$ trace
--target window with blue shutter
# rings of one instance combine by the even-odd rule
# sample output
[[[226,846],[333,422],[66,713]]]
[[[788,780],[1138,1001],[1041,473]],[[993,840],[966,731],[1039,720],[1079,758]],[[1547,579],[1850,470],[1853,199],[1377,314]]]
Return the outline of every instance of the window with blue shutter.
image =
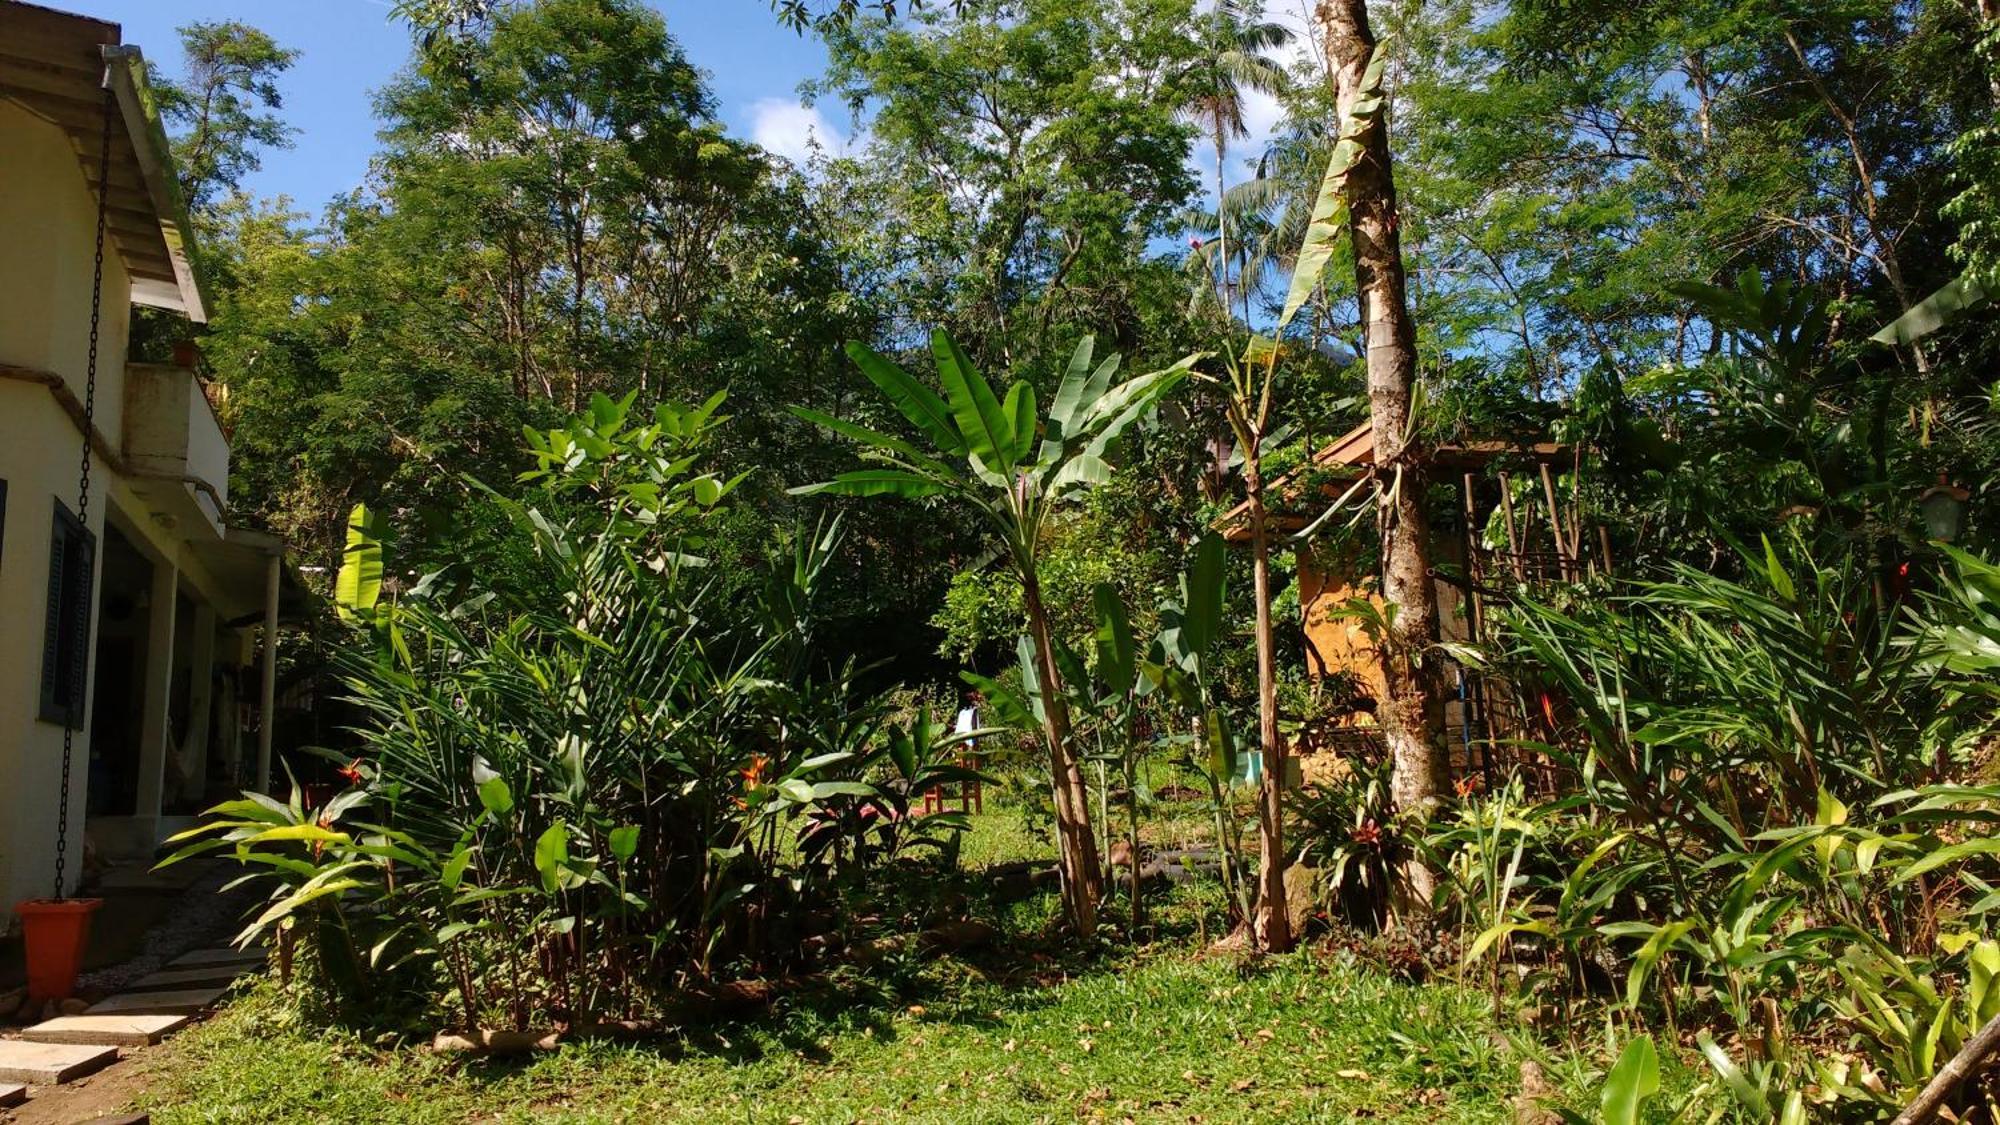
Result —
[[[85,722],[84,696],[88,673],[89,635],[95,544],[90,531],[59,501],[54,504],[40,698],[40,719],[81,729]]]

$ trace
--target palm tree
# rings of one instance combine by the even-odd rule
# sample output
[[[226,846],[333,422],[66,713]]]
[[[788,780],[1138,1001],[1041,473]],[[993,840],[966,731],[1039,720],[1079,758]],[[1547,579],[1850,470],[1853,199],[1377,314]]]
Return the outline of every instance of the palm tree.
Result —
[[[1229,247],[1226,213],[1221,206],[1227,194],[1226,161],[1229,142],[1250,136],[1245,119],[1245,93],[1253,91],[1276,95],[1286,87],[1287,73],[1283,65],[1266,54],[1290,44],[1293,33],[1285,26],[1264,20],[1257,0],[1215,0],[1214,7],[1199,20],[1203,54],[1187,77],[1187,98],[1182,111],[1201,126],[1213,145],[1218,209],[1216,217],[1216,282],[1219,304],[1227,315],[1229,307]],[[1245,320],[1249,317],[1249,295],[1246,287],[1243,295]]]

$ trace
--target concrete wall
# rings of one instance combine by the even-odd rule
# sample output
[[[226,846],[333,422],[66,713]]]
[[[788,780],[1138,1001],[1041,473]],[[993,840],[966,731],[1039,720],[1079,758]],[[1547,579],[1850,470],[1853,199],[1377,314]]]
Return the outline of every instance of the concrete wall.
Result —
[[[0,476],[8,485],[0,552],[0,911],[9,912],[19,899],[47,895],[51,888],[63,730],[37,718],[53,507],[59,501],[74,509],[82,439],[47,387],[0,378]],[[96,204],[64,132],[5,99],[0,101],[0,275],[0,363],[58,373],[82,398],[87,354]],[[129,281],[114,254],[105,263],[98,394],[98,429],[114,438],[122,429],[123,378],[129,311]],[[73,885],[82,862],[88,729],[77,733],[74,780],[68,815],[71,827],[68,878]],[[88,524],[101,538],[108,472],[101,460],[93,465],[97,491]]]
[[[197,504],[210,521],[213,532],[222,535],[228,498],[230,447],[213,406],[199,380],[189,371],[187,381],[189,393],[185,408],[188,413],[189,441],[187,463],[188,473],[208,483],[215,491],[214,496],[190,486]]]
[[[167,484],[151,487],[171,515],[204,521],[211,537],[223,536],[230,448],[197,374],[187,368],[158,364],[132,364],[125,371],[127,417],[123,437],[124,461],[129,472],[165,477]],[[200,480],[206,488],[183,482],[189,478]],[[200,532],[189,526],[185,533],[192,538]]]

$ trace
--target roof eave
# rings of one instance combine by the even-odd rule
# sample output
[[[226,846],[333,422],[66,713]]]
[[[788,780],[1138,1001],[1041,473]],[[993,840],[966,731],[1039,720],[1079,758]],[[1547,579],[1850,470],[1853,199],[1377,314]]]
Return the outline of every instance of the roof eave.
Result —
[[[163,285],[133,285],[132,300],[138,304],[181,312],[197,324],[208,322],[209,301],[195,262],[192,224],[173,169],[167,138],[154,96],[146,79],[143,55],[137,46],[108,44],[102,47],[107,77],[116,96],[160,229],[160,233],[175,275],[175,284],[171,292]]]

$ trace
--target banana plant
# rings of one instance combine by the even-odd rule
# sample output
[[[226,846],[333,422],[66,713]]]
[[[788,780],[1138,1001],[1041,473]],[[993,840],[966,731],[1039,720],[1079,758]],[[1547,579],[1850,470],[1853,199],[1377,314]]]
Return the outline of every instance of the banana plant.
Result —
[[[1068,922],[1081,934],[1094,930],[1103,883],[1081,767],[1071,742],[1071,724],[1039,580],[1043,533],[1053,510],[1085,489],[1110,481],[1112,449],[1123,434],[1187,376],[1201,355],[1191,355],[1167,368],[1116,382],[1121,360],[1116,354],[1094,365],[1093,340],[1087,336],[1073,353],[1049,411],[1040,413],[1032,384],[1017,380],[1000,396],[955,342],[941,331],[932,335],[932,351],[943,396],[865,345],[849,343],[848,354],[867,377],[922,436],[922,445],[800,406],[790,408],[797,416],[858,443],[871,466],[791,490],[795,493],[947,499],[980,514],[1021,583],[1038,680],[1047,687],[1041,719],[1048,752],[1061,853],[1064,907]]]
[[[1142,918],[1138,820],[1139,814],[1138,761],[1142,748],[1136,736],[1140,705],[1150,686],[1140,674],[1140,661],[1127,608],[1111,583],[1099,583],[1092,594],[1097,625],[1094,632],[1096,703],[1103,720],[1099,729],[1111,733],[1126,795],[1126,838],[1130,860],[1128,868],[1130,908],[1129,924],[1135,934]]]
[[[1192,566],[1181,576],[1179,599],[1160,606],[1160,628],[1141,667],[1149,688],[1191,718],[1195,736],[1181,741],[1189,747],[1188,762],[1209,786],[1226,893],[1246,920],[1253,914],[1256,885],[1244,886],[1230,786],[1239,766],[1238,737],[1222,703],[1215,649],[1222,632],[1226,587],[1226,547],[1221,537],[1209,532],[1198,544]]]
[[[334,601],[339,618],[343,621],[359,625],[373,624],[382,589],[383,571],[383,532],[380,517],[365,504],[358,504],[351,510],[348,520],[341,564],[337,574]]]

